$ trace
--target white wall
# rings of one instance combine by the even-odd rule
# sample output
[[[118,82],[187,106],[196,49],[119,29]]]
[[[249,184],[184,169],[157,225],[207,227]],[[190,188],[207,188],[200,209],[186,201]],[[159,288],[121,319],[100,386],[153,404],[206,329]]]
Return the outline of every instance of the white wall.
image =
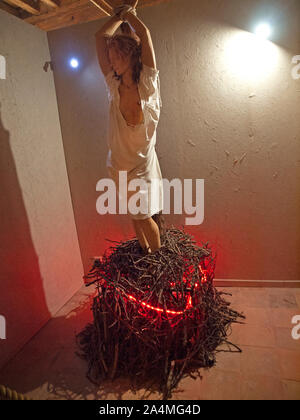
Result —
[[[258,0],[174,0],[138,9],[138,15],[150,29],[160,72],[162,102],[163,106],[157,134],[157,151],[164,179],[188,178],[205,180],[205,209],[204,222],[198,226],[186,226],[187,231],[193,234],[199,243],[208,241],[218,255],[215,275],[220,279],[270,280],[299,280],[300,227],[299,222],[300,199],[299,192],[300,98],[300,81],[291,78],[292,57],[300,53],[300,2],[295,0],[262,2]],[[104,238],[116,240],[129,238],[134,232],[127,216],[101,216],[96,213],[95,203],[98,195],[95,190],[97,180],[107,176],[105,164],[107,152],[106,139],[108,116],[108,105],[104,79],[97,61],[94,34],[109,18],[105,18],[97,21],[49,32],[49,45],[55,68],[54,73],[63,138],[75,216],[85,269],[90,267],[89,256],[101,254],[110,245]],[[257,43],[249,31],[255,23],[267,17],[271,19],[273,30],[273,43]],[[79,71],[71,72],[66,60],[73,55],[79,58],[81,65]],[[168,225],[184,223],[185,216],[167,216]]]
[[[72,206],[59,120],[53,74],[50,69],[46,73],[43,68],[45,62],[50,60],[46,33],[0,10],[0,53],[6,60],[6,79],[0,79],[0,219],[0,314],[6,318],[6,340],[0,340],[0,367],[21,348],[78,289],[82,284],[83,270]]]

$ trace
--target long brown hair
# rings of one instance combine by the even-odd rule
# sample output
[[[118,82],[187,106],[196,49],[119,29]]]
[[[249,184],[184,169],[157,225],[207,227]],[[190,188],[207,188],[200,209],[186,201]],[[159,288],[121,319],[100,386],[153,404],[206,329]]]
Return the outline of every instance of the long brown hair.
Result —
[[[112,36],[107,38],[107,47],[109,48],[114,47],[123,57],[130,56],[131,58],[132,77],[135,83],[138,83],[140,78],[140,73],[142,69],[141,52],[141,43],[135,32],[133,32],[130,26],[127,22],[122,22],[121,27],[122,34],[116,34]],[[117,75],[115,71],[114,77],[119,80],[122,76]]]

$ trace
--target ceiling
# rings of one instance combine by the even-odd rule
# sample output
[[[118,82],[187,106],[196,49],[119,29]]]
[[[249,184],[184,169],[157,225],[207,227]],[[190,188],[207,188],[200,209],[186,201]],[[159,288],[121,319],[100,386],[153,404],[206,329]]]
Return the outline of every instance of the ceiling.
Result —
[[[0,0],[0,9],[5,11],[45,31],[49,31],[95,20],[111,15],[113,7],[127,2],[123,0]],[[137,9],[166,1],[168,0],[140,0]]]

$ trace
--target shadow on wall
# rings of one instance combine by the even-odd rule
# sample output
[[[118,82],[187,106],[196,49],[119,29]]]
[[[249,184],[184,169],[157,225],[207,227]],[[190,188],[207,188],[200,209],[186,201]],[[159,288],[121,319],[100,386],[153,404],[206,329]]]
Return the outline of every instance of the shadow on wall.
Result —
[[[91,310],[92,300],[95,293],[95,287],[91,286],[86,290],[77,294],[59,311],[58,315],[50,320],[45,328],[41,329],[19,353],[16,357],[5,366],[0,375],[0,382],[34,399],[49,400],[101,400],[110,399],[113,395],[113,399],[126,399],[126,394],[133,391],[130,380],[126,378],[116,378],[114,382],[106,378],[100,385],[94,384],[87,379],[86,375],[89,364],[75,353],[79,350],[76,344],[76,335],[89,323],[93,322],[93,316]],[[147,391],[142,387],[138,387],[139,395],[138,399],[148,399],[151,390]]]
[[[40,271],[38,257],[35,250],[31,235],[29,223],[11,147],[9,132],[3,127],[0,102],[0,187],[1,191],[0,206],[0,217],[1,221],[0,234],[0,314],[6,318],[6,340],[0,340],[0,368],[32,337],[51,316],[48,310],[44,294],[43,281]]]

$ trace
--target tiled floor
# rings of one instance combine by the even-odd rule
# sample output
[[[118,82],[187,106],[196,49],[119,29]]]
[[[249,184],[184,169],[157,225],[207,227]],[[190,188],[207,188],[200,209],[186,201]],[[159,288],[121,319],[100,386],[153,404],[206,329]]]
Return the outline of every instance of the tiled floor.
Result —
[[[208,370],[201,370],[203,379],[184,378],[173,395],[173,399],[296,399],[300,400],[300,341],[292,338],[291,331],[294,326],[291,321],[294,315],[300,315],[300,289],[266,288],[227,288],[221,289],[233,294],[225,298],[232,302],[232,308],[244,313],[247,317],[245,325],[233,324],[230,340],[242,348],[243,353],[218,353],[216,366]],[[0,383],[25,394],[34,399],[155,399],[160,398],[159,394],[148,394],[143,389],[133,394],[127,381],[106,382],[99,388],[90,383],[85,376],[87,366],[85,362],[75,355],[76,348],[73,335],[79,332],[92,318],[90,307],[94,289],[83,287],[57,314],[0,372]]]

